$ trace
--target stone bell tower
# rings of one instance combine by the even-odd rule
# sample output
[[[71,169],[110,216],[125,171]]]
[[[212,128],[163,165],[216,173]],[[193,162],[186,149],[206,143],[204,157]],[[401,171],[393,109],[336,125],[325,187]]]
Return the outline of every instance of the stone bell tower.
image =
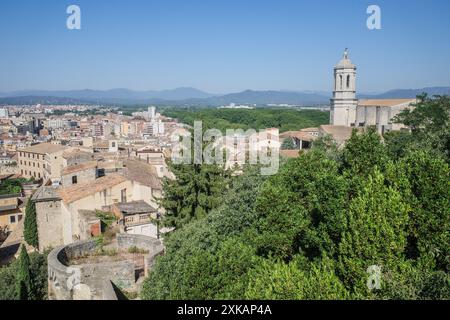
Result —
[[[358,101],[356,98],[356,66],[352,64],[352,63],[348,57],[348,49],[346,48],[342,59],[334,68],[334,82],[333,97],[331,101],[330,124],[334,125],[355,126],[356,116],[356,112]]]

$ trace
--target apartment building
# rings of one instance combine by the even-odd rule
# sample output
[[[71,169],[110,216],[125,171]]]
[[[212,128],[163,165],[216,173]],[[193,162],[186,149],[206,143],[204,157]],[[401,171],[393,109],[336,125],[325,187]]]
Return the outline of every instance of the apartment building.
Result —
[[[65,146],[48,143],[41,143],[29,147],[18,150],[18,159],[19,171],[22,176],[26,178],[42,179],[46,180],[59,178],[61,176],[62,164],[62,155],[67,148]]]

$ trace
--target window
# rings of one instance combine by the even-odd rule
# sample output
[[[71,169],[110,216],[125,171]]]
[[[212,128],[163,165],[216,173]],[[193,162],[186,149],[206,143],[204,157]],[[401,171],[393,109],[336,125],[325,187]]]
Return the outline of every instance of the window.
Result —
[[[340,82],[339,80],[339,88],[342,89],[342,81],[343,83],[342,75],[340,75],[339,78]]]
[[[16,218],[17,217],[13,216],[8,217],[10,218],[10,223],[15,223],[16,222]]]
[[[350,75],[347,75],[347,84],[346,82],[347,88],[350,88]]]
[[[126,189],[122,189],[124,190],[121,190],[121,202],[127,202],[126,191]]]
[[[77,176],[72,176],[72,184],[77,184]]]

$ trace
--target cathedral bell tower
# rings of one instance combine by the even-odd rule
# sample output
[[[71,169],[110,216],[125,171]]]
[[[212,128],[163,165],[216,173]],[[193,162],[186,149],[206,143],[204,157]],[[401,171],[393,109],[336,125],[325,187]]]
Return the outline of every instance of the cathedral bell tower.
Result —
[[[356,66],[352,64],[352,63],[348,57],[348,49],[346,49],[341,60],[334,68],[334,82],[333,97],[331,100],[330,122],[332,125],[355,126],[356,116],[356,112],[358,101],[356,98]]]

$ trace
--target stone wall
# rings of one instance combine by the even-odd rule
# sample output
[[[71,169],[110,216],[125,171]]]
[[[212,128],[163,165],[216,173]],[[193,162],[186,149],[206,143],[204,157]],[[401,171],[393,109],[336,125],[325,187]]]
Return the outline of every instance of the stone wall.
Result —
[[[63,187],[73,186],[72,179],[72,177],[75,176],[77,177],[77,183],[80,184],[85,183],[92,182],[96,180],[97,170],[97,168],[90,168],[88,169],[79,171],[61,176],[61,183]]]
[[[122,289],[129,290],[135,289],[135,263],[131,260],[125,260],[109,262],[74,265],[68,265],[72,259],[83,257],[97,251],[97,243],[93,240],[86,241],[81,241],[65,246],[61,246],[51,251],[48,257],[49,299],[62,300],[93,300],[112,299],[113,295],[111,289],[107,284],[109,282]],[[154,262],[155,257],[163,252],[164,248],[159,240],[139,235],[117,234],[117,246],[119,250],[126,250],[131,247],[148,250],[149,252],[144,258],[145,274],[147,274]]]
[[[160,240],[150,237],[142,235],[138,235],[123,233],[118,233],[117,236],[118,247],[121,249],[128,249],[131,247],[144,248],[152,252],[163,252],[163,246]]]
[[[39,243],[39,251],[42,252],[47,248],[51,247],[55,247],[63,243],[63,233],[62,228],[63,224],[61,210],[61,201],[54,200],[56,201],[36,202],[36,208],[37,220]]]

